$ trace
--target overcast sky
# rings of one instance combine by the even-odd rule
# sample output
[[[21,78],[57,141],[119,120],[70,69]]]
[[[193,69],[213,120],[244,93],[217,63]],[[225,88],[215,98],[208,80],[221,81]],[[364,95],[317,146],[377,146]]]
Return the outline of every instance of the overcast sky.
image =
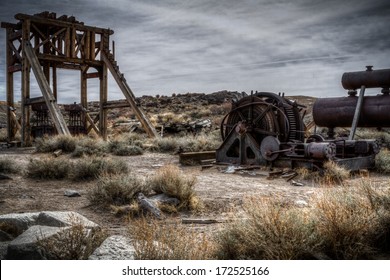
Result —
[[[194,0],[190,1],[178,0],[113,0],[43,0],[39,1],[25,0],[0,0],[0,21],[17,22],[14,18],[15,13],[31,14],[48,11],[74,16],[87,25],[113,29],[116,48],[116,59],[129,84],[136,96],[193,92],[211,93],[219,90],[244,91],[256,90],[261,91],[284,92],[288,95],[333,96],[342,96],[346,94],[341,85],[341,77],[344,72],[364,70],[366,65],[373,65],[375,69],[390,68],[390,0],[241,0]],[[61,70],[59,74],[59,102],[79,102],[79,75],[77,71]],[[5,100],[5,29],[0,31],[0,100]],[[109,99],[125,98],[111,77],[109,84]],[[97,100],[97,83],[89,81],[89,100]],[[20,73],[15,78],[15,93],[20,95]],[[32,96],[40,96],[38,87],[33,85]]]

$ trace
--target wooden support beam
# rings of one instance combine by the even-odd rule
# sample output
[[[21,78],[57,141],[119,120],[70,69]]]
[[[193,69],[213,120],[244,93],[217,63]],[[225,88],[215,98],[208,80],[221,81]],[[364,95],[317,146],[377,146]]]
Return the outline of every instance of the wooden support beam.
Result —
[[[97,33],[104,33],[106,32],[111,35],[114,34],[114,31],[109,29],[102,28],[89,26],[80,23],[70,22],[64,21],[56,19],[51,19],[43,17],[18,13],[14,17],[19,20],[31,20],[32,22],[47,25],[62,27],[72,27],[78,30],[83,31],[93,31]]]
[[[51,62],[68,63],[68,64],[71,63],[81,65],[87,65],[91,67],[100,67],[105,63],[103,63],[100,61],[94,60],[96,61],[89,60],[85,60],[78,58],[74,58],[64,57],[48,54],[39,54],[37,55],[40,61],[43,60],[47,60]]]
[[[59,134],[70,135],[70,133],[63,117],[48,83],[41,68],[38,58],[35,54],[31,45],[29,41],[25,41],[24,44],[24,55],[28,60],[33,70],[35,76],[44,98],[50,114],[52,120]]]
[[[66,57],[70,57],[71,55],[71,29],[72,28],[68,27],[65,34],[65,55]]]
[[[52,80],[53,94],[55,99],[58,100],[58,96],[57,83],[57,66],[54,64],[52,67]]]
[[[44,103],[45,101],[44,97],[42,95],[41,97],[37,97],[31,98],[26,99],[25,104],[26,105],[31,105],[35,104]]]
[[[76,30],[75,28],[71,28],[70,31],[70,57],[72,58],[76,58]]]
[[[108,84],[107,82],[108,78],[107,71],[107,67],[108,66],[104,65],[101,68],[100,89],[100,102],[99,115],[100,113],[99,120],[99,128],[100,134],[105,141],[107,140],[107,110],[103,106],[104,103],[107,102],[108,92]]]
[[[89,32],[91,33],[90,38],[90,57],[86,59],[95,60],[95,41],[96,33],[93,31]]]
[[[82,107],[87,109],[88,108],[87,95],[87,80],[86,73],[88,70],[88,68],[85,68],[80,71],[80,83],[81,87],[80,91],[81,101],[80,99],[81,105]]]
[[[121,90],[124,95],[129,103],[133,111],[142,125],[145,130],[150,137],[160,138],[160,136],[155,129],[146,115],[141,108],[137,106],[134,94],[133,93],[127,83],[123,77],[119,72],[116,67],[114,67],[113,63],[108,57],[105,51],[101,51],[101,57],[103,61],[104,61]]]
[[[99,121],[100,114],[97,114],[93,120],[93,123],[96,127],[96,125]],[[93,129],[92,124],[90,124],[87,129],[87,134]],[[100,136],[100,133],[99,134]]]
[[[89,114],[85,108],[83,108],[84,114],[85,112],[86,120],[90,123],[90,127],[99,135],[100,135],[100,132],[97,126],[96,126],[94,121]],[[89,133],[88,129],[87,132]]]
[[[21,102],[22,118],[22,123],[21,138],[22,146],[31,146],[30,127],[30,107],[25,104],[26,100],[30,97],[30,63],[25,55],[25,46],[23,42],[30,42],[30,22],[31,21],[27,20],[23,22],[22,47],[23,56],[22,63],[22,92],[21,96],[22,98]]]
[[[21,64],[18,64],[14,65],[8,66],[8,72],[12,73],[17,72],[22,70],[22,66]]]
[[[87,73],[86,76],[87,79],[95,78],[99,78],[100,77],[100,73],[98,72],[94,72],[92,73]]]
[[[10,36],[13,32],[12,28],[7,28],[6,33],[6,42],[8,42],[8,44],[6,44],[6,62],[8,69],[7,73],[6,74],[7,106],[7,137],[9,142],[15,140],[15,134],[13,129],[12,128],[12,114],[11,110],[14,106],[14,80],[13,75],[14,71],[10,71],[11,63],[13,54],[13,50],[10,47]]]

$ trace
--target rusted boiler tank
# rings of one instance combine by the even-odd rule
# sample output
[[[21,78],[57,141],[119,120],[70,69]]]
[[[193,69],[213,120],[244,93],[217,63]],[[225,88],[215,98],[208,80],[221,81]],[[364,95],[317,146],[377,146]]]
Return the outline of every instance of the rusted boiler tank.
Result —
[[[376,70],[372,70],[372,67],[367,67],[366,71],[344,73],[341,81],[344,88],[348,90],[348,96],[344,97],[330,98],[323,98],[317,99],[313,106],[313,119],[317,126],[326,127],[332,129],[336,127],[352,127],[354,118],[356,113],[356,127],[390,127],[390,97],[389,93],[390,81],[390,69]],[[377,88],[381,89],[376,96],[364,96],[365,88]],[[358,98],[356,89],[361,89]],[[359,109],[359,96],[362,100]]]

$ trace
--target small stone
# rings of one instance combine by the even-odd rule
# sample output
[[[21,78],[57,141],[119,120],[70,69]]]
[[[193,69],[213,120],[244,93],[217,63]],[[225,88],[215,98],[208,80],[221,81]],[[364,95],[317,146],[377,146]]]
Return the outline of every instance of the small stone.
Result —
[[[304,184],[293,180],[292,182],[291,180],[291,185],[296,186],[304,186]]]
[[[74,190],[65,190],[64,195],[64,196],[71,197],[79,197],[81,196],[79,192]]]
[[[55,151],[54,150],[53,154],[56,158],[57,157],[61,155],[62,154],[62,150],[60,149],[59,149]]]
[[[299,207],[307,207],[308,205],[308,203],[306,201],[302,200],[298,200],[294,202],[296,203],[295,204]]]

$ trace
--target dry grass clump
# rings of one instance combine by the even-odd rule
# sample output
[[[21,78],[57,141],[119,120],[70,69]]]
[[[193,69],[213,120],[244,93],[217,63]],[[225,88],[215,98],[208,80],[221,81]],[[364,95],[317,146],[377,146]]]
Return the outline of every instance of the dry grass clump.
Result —
[[[378,254],[388,255],[390,251],[390,191],[388,187],[382,187],[364,179],[359,186],[349,187],[344,186],[340,187],[322,189],[322,192],[312,199],[310,208],[299,208],[287,205],[278,200],[261,198],[252,198],[244,203],[245,218],[238,218],[232,222],[217,236],[218,248],[218,258],[229,259],[334,259],[375,259]]]
[[[19,168],[18,167],[14,161],[7,157],[0,157],[0,173],[6,173],[4,174],[13,173],[17,173],[19,172]]]
[[[76,138],[76,147],[74,151],[73,151],[71,155],[72,157],[93,156],[100,156],[106,153],[107,148],[106,147],[106,143],[101,139],[96,139],[84,136],[80,136]]]
[[[30,160],[27,166],[26,176],[30,178],[45,179],[63,179],[67,177],[72,167],[71,162],[61,159],[52,158],[48,157],[43,157],[45,158],[33,159]]]
[[[149,150],[156,152],[169,153],[175,152],[177,151],[179,147],[178,145],[177,138],[169,137],[165,137],[163,138],[157,139],[157,138],[152,140]]]
[[[340,184],[342,183],[349,178],[350,178],[350,174],[348,170],[343,167],[332,161],[327,161],[324,165],[324,173],[320,180],[321,182],[331,184]]]
[[[5,129],[0,129],[0,142],[6,142],[8,141],[8,137],[7,130]]]
[[[144,151],[143,150],[141,147],[133,145],[122,145],[113,151],[113,154],[119,156],[127,156],[142,155]]]
[[[214,255],[214,243],[208,240],[207,236],[203,233],[199,233],[192,229],[188,229],[178,222],[176,222],[169,224],[152,219],[140,218],[142,219],[132,220],[128,227],[131,238],[134,239],[135,254],[135,258],[141,260],[204,260],[213,259]]]
[[[386,174],[390,173],[390,151],[387,149],[383,149],[376,155],[375,160],[375,168],[378,172]]]
[[[196,177],[190,177],[184,176],[178,167],[173,165],[166,165],[159,169],[155,175],[148,179],[148,183],[155,192],[160,193],[164,193],[171,197],[179,199],[180,203],[178,209],[198,210],[201,208],[201,204],[195,192],[194,187],[196,181]]]
[[[217,236],[218,244],[218,258],[225,259],[304,259],[312,257],[313,252],[320,243],[315,234],[315,226],[312,218],[309,213],[300,209],[283,207],[281,201],[264,198],[253,198],[247,199],[244,205],[244,209],[247,219],[238,218],[229,225]]]
[[[323,165],[323,169],[318,171],[313,171],[306,168],[298,168],[294,171],[296,171],[300,179],[305,180],[311,180],[319,184],[324,185],[328,185],[343,184],[346,180],[350,178],[350,172],[343,167],[332,161],[328,161]]]
[[[72,218],[70,227],[65,228],[59,233],[50,238],[46,239],[42,238],[38,240],[37,245],[43,249],[49,259],[56,260],[86,260],[94,251],[108,236],[106,232],[100,228],[95,228],[89,229],[85,228],[81,221],[75,218]]]
[[[201,133],[194,136],[195,135],[188,135],[181,137],[177,139],[177,145],[183,150],[187,152],[191,152],[210,151],[215,150],[221,145],[222,141],[221,142],[219,131],[212,131],[214,132],[206,133]]]
[[[374,214],[371,207],[363,197],[354,190],[345,187],[335,190],[334,188],[327,191],[316,201],[317,215],[318,215],[317,228],[318,233],[323,241],[323,250],[326,255],[333,259],[353,259],[366,258],[372,253],[373,249],[370,243],[370,233],[372,230]]]
[[[142,193],[146,194],[150,193],[150,189],[144,180],[138,177],[133,174],[128,174],[124,175],[115,175],[101,176],[97,182],[96,186],[89,192],[88,197],[91,203],[97,205],[101,205],[105,206],[112,205],[123,205],[132,203],[136,197],[138,193],[142,192]]]
[[[98,157],[89,157],[80,159],[74,163],[71,174],[70,173],[70,178],[75,181],[80,181],[92,179],[95,179],[104,174],[122,174],[128,172],[128,167],[125,161],[114,159],[116,160],[106,158]]]
[[[37,138],[35,141],[35,145],[37,152],[47,153],[52,152],[53,152],[60,149],[65,153],[69,153],[73,152],[76,148],[77,143],[77,139],[75,137],[66,135],[57,135],[55,136],[46,136],[42,138]]]

